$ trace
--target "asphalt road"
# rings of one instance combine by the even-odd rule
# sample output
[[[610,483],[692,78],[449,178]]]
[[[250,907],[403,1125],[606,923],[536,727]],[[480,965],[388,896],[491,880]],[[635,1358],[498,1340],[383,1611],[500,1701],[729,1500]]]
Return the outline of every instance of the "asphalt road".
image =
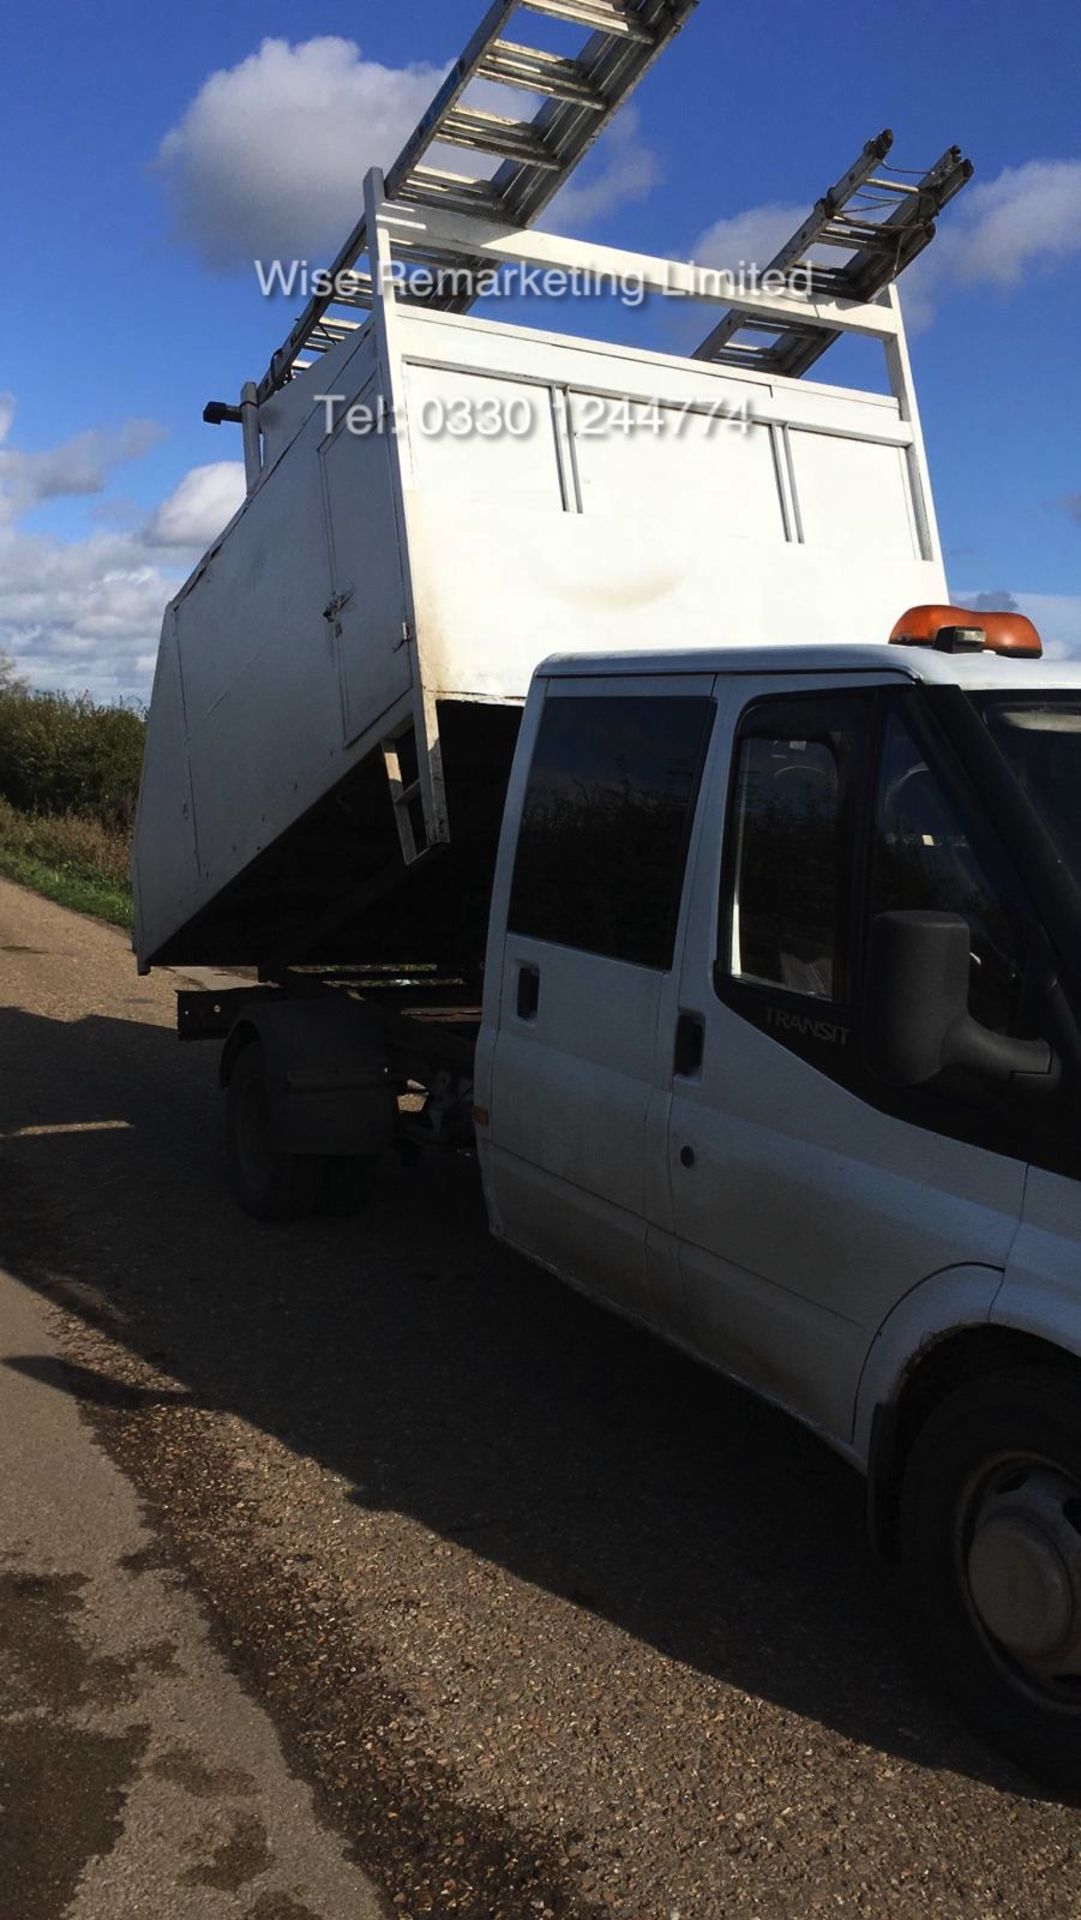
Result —
[[[137,979],[122,937],[0,883],[0,1262],[43,1298],[65,1368],[43,1353],[6,1354],[7,1369],[77,1403],[143,1503],[158,1558],[206,1608],[232,1675],[276,1726],[287,1768],[310,1786],[323,1828],[396,1916],[467,1915],[472,1920],[727,1920],[727,1916],[1061,1916],[1081,1912],[1080,1818],[997,1761],[927,1692],[902,1640],[891,1581],[865,1550],[861,1488],[849,1471],[789,1422],[587,1305],[489,1243],[473,1173],[464,1161],[387,1170],[380,1191],[362,1216],[263,1229],[234,1212],[224,1190],[214,1049],[179,1047],[172,1030],[174,978]],[[242,1877],[231,1909],[255,1920],[353,1920],[352,1895],[260,1908]],[[186,1911],[162,1883],[153,1920]],[[117,1904],[109,1920],[152,1909]]]

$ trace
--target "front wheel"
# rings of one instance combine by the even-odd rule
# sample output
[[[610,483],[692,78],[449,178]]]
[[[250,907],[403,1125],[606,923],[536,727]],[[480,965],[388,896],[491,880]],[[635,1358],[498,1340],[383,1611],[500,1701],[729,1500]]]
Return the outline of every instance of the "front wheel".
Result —
[[[233,1063],[227,1091],[227,1155],[230,1187],[235,1199],[246,1212],[263,1221],[280,1222],[302,1218],[311,1213],[319,1194],[324,1165],[321,1157],[283,1153],[271,1145],[270,1104],[264,1049],[260,1042],[254,1039],[244,1046]]]
[[[932,1413],[917,1437],[905,1471],[901,1503],[902,1562],[923,1645],[942,1685],[973,1724],[1035,1777],[1059,1787],[1081,1787],[1081,1374],[1065,1369],[1032,1368],[985,1377],[955,1391]]]

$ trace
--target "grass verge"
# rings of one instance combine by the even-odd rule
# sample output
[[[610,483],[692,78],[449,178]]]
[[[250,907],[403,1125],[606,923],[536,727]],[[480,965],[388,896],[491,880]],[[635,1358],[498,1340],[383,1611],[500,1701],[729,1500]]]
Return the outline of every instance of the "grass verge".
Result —
[[[128,847],[126,835],[86,816],[25,814],[0,799],[0,875],[28,887],[66,908],[98,916],[128,930],[132,924],[132,897],[127,875]]]

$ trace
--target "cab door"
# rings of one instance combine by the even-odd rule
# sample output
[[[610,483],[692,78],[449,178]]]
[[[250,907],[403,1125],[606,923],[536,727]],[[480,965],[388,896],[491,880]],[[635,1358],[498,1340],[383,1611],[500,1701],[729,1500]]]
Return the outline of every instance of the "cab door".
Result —
[[[486,1090],[490,1124],[480,1144],[491,1220],[501,1237],[588,1292],[641,1320],[653,1318],[646,1268],[646,1227],[651,1183],[664,1179],[670,1056],[659,1079],[660,1013],[671,979],[688,839],[713,712],[711,679],[699,675],[613,679],[551,678],[541,708],[527,717],[519,752],[530,757],[524,791],[508,799],[508,819],[520,818],[512,862],[501,853],[504,892],[493,903],[493,926],[507,922],[488,967],[498,966],[498,1004],[490,1011],[491,981],[479,1054],[478,1087]]]
[[[669,1153],[674,1231],[679,1244],[685,1336],[704,1356],[843,1441],[850,1432],[856,1385],[871,1342],[894,1303],[919,1282],[956,1265],[1004,1270],[1020,1217],[1025,1171],[1008,1115],[989,1109],[979,1088],[951,1085],[898,1096],[872,1081],[861,1063],[860,1000],[867,931],[875,911],[930,904],[966,915],[973,933],[972,1011],[986,1023],[1008,1029],[1017,1016],[1029,937],[997,850],[981,843],[960,785],[937,764],[918,723],[916,688],[805,683],[781,694],[765,679],[740,687],[731,721],[732,751],[716,759],[702,807],[719,823],[712,844],[702,840],[677,1009],[702,1021],[702,1058],[693,1074],[673,1074]]]

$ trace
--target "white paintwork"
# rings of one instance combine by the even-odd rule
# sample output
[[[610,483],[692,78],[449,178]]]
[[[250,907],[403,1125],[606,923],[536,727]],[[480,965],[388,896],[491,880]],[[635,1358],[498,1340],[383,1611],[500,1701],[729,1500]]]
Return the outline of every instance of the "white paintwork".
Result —
[[[815,684],[832,684],[833,675],[870,683],[880,675],[939,685],[957,685],[972,691],[1007,691],[1044,692],[1081,690],[1081,661],[1018,661],[986,652],[952,655],[921,646],[880,645],[874,646],[810,645],[689,648],[649,658],[627,653],[585,658],[553,655],[538,669],[537,683],[556,677],[578,679],[600,676],[606,679],[656,672],[661,658],[667,675],[770,676],[770,693],[778,692],[777,682],[812,677]]]
[[[717,829],[703,841],[691,880],[690,911],[679,981],[679,1007],[703,1014],[706,1030],[705,1060],[699,1076],[671,1084],[672,1228],[682,1264],[684,1335],[697,1350],[838,1438],[849,1432],[856,1389],[871,1339],[899,1297],[924,1278],[964,1262],[1003,1270],[1021,1211],[1024,1167],[964,1142],[932,1136],[863,1102],[715,998],[711,986],[720,910],[721,847],[734,727],[749,701],[773,688],[772,680],[750,674],[716,683],[723,697],[701,807]],[[812,692],[822,685],[818,675],[786,675],[785,691]],[[835,675],[830,690],[867,684],[860,676]],[[693,1146],[697,1164],[687,1171],[678,1159],[685,1142]]]
[[[892,646],[718,649],[546,662],[535,678],[509,792],[492,906],[484,1018],[477,1054],[478,1143],[492,1231],[560,1276],[796,1413],[859,1466],[867,1465],[875,1409],[892,1399],[921,1349],[949,1333],[995,1324],[1029,1332],[1081,1358],[1077,1281],[1081,1204],[1076,1183],[965,1141],[926,1131],[869,1105],[729,1009],[712,989],[731,749],[738,718],[756,695],[921,681],[980,689],[1081,690],[1081,667]],[[656,973],[506,932],[517,827],[543,701],[552,694],[639,693],[642,697],[712,689],[717,716],[694,823],[672,970]],[[680,1013],[703,1016],[707,1041],[701,1070],[685,1080],[673,1073],[673,1041]],[[529,1023],[516,1016],[517,974],[524,960],[541,973],[540,1015]],[[682,1148],[694,1148],[695,1165],[683,1167]]]
[[[1081,1357],[1081,1317],[1078,1294],[1079,1248],[1081,1244],[1081,1193],[1076,1182],[1049,1170],[1035,1167],[1029,1170],[1021,1226],[991,1317],[997,1323],[1014,1326],[1054,1341],[1061,1349]]]
[[[282,430],[288,445],[167,610],[159,652],[134,847],[137,954],[144,960],[331,787],[366,746],[363,737],[347,748],[340,641],[324,613],[335,591],[323,487],[323,417],[309,408],[301,426],[294,414]],[[357,386],[370,381],[374,359],[367,332],[353,346]],[[378,713],[369,720],[370,746],[378,739]]]
[[[646,1120],[653,1092],[661,976],[644,969],[510,935],[503,965],[500,1037],[491,1078],[493,1182],[500,1217],[513,1224],[506,1237],[534,1260],[586,1285],[590,1293],[643,1319],[650,1317],[646,1257]],[[538,1015],[530,1023],[518,1018],[515,1004],[520,967],[533,964],[540,969],[543,987]]]
[[[138,953],[143,964],[355,765],[411,719],[416,731],[429,842],[449,839],[440,775],[436,704],[439,697],[522,702],[537,663],[559,649],[584,654],[722,642],[761,645],[807,636],[859,644],[885,636],[906,605],[948,597],[898,308],[891,298],[848,312],[829,302],[808,319],[874,335],[885,347],[893,392],[870,394],[400,305],[383,288],[371,318],[260,408],[263,463],[243,507],[166,613],[134,852]],[[680,288],[690,269],[541,235],[485,231],[475,218],[423,215],[446,223],[455,248],[657,276]],[[441,408],[521,405],[535,409],[527,438],[433,435],[423,426]],[[382,287],[395,226],[376,173],[365,184],[377,287]],[[399,434],[359,438],[343,423],[348,407],[366,401],[394,412]],[[750,430],[713,421],[720,407],[751,410]],[[635,432],[611,432],[612,409],[625,406]],[[341,395],[328,435],[325,394]]]
[[[649,1184],[656,1171],[654,1119],[661,1004],[665,980],[662,973],[508,933],[499,967],[498,1045],[493,1049],[486,1097],[491,1111],[492,1203],[504,1221],[511,1221],[513,1243],[532,1258],[572,1279],[581,1276],[595,1296],[646,1321],[653,1318],[646,1241]],[[646,702],[670,693],[709,695],[714,681],[709,675],[672,677],[636,674],[632,684]],[[524,1020],[516,1010],[521,967],[537,967],[543,982],[537,1015]],[[536,702],[526,722],[516,765],[528,768],[540,710]],[[622,690],[624,682],[589,682],[586,691]],[[562,697],[573,698],[577,690],[571,681],[559,684]]]
[[[903,464],[912,440],[893,400],[813,388],[799,382],[755,382],[695,362],[669,361],[468,321],[400,313],[399,329],[405,352],[416,487],[405,495],[422,677],[457,695],[520,699],[537,661],[557,647],[580,653],[722,641],[761,644],[812,632],[854,643],[886,636],[903,607],[946,590],[939,557],[919,554],[914,507]],[[473,380],[475,406],[497,394],[508,404],[535,393],[537,429],[529,441],[495,449],[427,443],[420,431],[421,410],[435,400],[460,401]],[[583,432],[583,421],[630,398],[640,413],[660,400],[662,417],[689,420],[680,438]],[[787,428],[824,449],[792,483],[782,449]],[[756,422],[748,433],[707,418],[721,397],[737,408],[750,399]]]

